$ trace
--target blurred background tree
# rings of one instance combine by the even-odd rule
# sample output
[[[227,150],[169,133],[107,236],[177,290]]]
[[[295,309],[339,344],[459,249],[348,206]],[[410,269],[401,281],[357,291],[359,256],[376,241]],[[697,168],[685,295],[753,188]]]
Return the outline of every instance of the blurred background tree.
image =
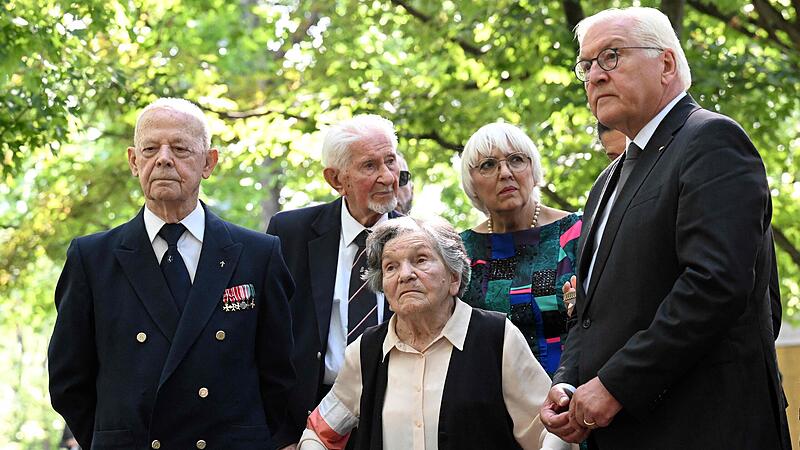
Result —
[[[415,215],[440,214],[462,229],[481,220],[461,191],[457,155],[468,136],[483,124],[500,120],[520,125],[539,146],[545,171],[544,202],[569,210],[580,210],[590,185],[608,162],[595,141],[594,120],[586,104],[583,88],[571,73],[577,49],[571,30],[582,17],[612,6],[631,6],[631,2],[576,0],[446,0],[438,3],[420,0],[127,0],[7,0],[0,8],[0,338],[0,351],[9,369],[0,373],[0,448],[54,448],[64,422],[50,409],[46,386],[46,346],[55,316],[52,294],[70,239],[126,222],[144,203],[136,180],[128,175],[125,151],[131,142],[136,111],[159,96],[185,97],[199,104],[211,118],[215,144],[222,152],[216,175],[203,185],[202,197],[224,218],[261,230],[275,212],[335,198],[321,176],[320,139],[326,125],[358,113],[377,113],[394,121],[416,185]],[[704,107],[732,116],[746,128],[764,158],[771,186],[785,316],[790,322],[800,323],[800,182],[796,158],[800,143],[800,26],[797,0],[665,0],[633,2],[638,5],[659,7],[672,18],[684,44],[695,80],[690,92]]]

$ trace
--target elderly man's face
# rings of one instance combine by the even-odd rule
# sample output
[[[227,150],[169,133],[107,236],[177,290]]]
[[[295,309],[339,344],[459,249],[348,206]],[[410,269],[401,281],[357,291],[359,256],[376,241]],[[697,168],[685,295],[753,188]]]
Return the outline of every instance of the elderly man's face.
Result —
[[[381,264],[383,289],[391,309],[400,316],[434,310],[447,306],[447,300],[458,293],[460,282],[460,275],[450,273],[428,237],[423,231],[406,232],[391,240],[385,244]]]
[[[352,216],[357,220],[367,219],[372,216],[385,214],[393,210],[397,204],[397,195],[399,171],[396,153],[390,141],[382,135],[375,135],[368,139],[350,145],[350,161],[346,168],[339,174],[338,179],[341,184],[340,193],[347,197],[347,205]]]
[[[658,111],[658,107],[665,93],[665,87],[662,83],[663,52],[656,57],[650,56],[647,50],[637,49],[622,49],[618,51],[619,59],[617,67],[611,71],[603,71],[595,61],[592,65],[585,86],[591,111],[599,121],[613,128],[636,134]],[[644,43],[635,41],[629,37],[632,24],[631,19],[617,19],[596,24],[587,31],[581,46],[580,59],[593,59],[604,49],[631,46],[644,46]]]
[[[209,178],[217,162],[217,149],[205,150],[202,138],[202,124],[195,118],[190,115],[167,108],[158,108],[147,112],[141,117],[138,139],[134,146],[128,149],[129,165],[133,175],[139,177],[141,186],[148,205],[159,208],[179,209],[185,207],[194,208],[197,200],[201,178]]]
[[[608,158],[612,161],[621,155],[625,151],[626,145],[626,138],[623,133],[613,129],[606,131],[600,135],[600,140]]]

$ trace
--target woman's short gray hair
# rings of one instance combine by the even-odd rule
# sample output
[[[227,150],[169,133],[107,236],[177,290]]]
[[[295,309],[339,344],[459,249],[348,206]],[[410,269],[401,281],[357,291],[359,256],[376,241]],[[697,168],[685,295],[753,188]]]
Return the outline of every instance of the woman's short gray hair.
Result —
[[[143,123],[142,119],[147,112],[157,109],[168,109],[192,116],[200,122],[202,129],[201,142],[204,147],[203,150],[210,150],[211,140],[211,135],[208,121],[203,112],[198,106],[190,101],[180,98],[163,97],[157,99],[145,107],[138,115],[134,133],[134,145],[138,145],[139,136]]]
[[[473,168],[478,164],[480,160],[490,156],[493,149],[497,147],[504,155],[520,152],[526,155],[531,159],[531,163],[534,185],[533,198],[537,203],[540,199],[539,187],[543,179],[543,174],[540,156],[535,144],[523,131],[514,125],[499,122],[485,125],[475,132],[468,140],[461,155],[461,169],[462,187],[474,206],[479,210],[488,215],[489,213],[484,203],[478,198],[473,185]]]
[[[461,279],[457,296],[462,296],[469,282],[470,276],[470,266],[464,245],[459,235],[450,224],[441,219],[430,219],[426,220],[408,217],[399,217],[382,223],[375,228],[366,241],[367,263],[367,271],[364,277],[373,292],[383,292],[383,284],[382,261],[385,245],[390,241],[407,233],[420,232],[427,236],[430,242],[443,261],[446,268],[451,274],[460,274]]]
[[[393,123],[387,119],[373,114],[361,114],[333,125],[327,132],[324,139],[322,149],[322,158],[324,167],[342,170],[349,164],[351,155],[350,147],[355,143],[368,140],[377,136],[384,136],[391,144],[395,151],[398,143]]]
[[[630,37],[632,41],[626,45],[634,45],[651,46],[666,49],[672,49],[676,56],[678,78],[681,82],[685,91],[691,87],[691,74],[688,62],[679,40],[667,16],[657,9],[645,7],[629,7],[621,9],[614,8],[605,10],[581,20],[575,28],[575,34],[581,47],[584,37],[590,28],[600,23],[621,19],[629,19],[633,21],[633,25],[630,29]],[[654,57],[656,51],[652,51]]]

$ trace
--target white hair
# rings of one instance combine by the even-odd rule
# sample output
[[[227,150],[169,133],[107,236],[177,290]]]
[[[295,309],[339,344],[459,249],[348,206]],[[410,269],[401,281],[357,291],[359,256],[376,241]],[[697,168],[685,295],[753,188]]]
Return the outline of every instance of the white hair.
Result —
[[[651,46],[666,49],[670,49],[675,53],[677,66],[677,75],[682,84],[684,90],[688,90],[691,85],[691,74],[688,62],[679,40],[667,16],[657,9],[645,7],[630,7],[622,9],[613,8],[605,10],[581,20],[575,28],[575,34],[581,48],[585,36],[589,29],[598,24],[615,20],[626,19],[631,20],[633,24],[630,29],[631,45]]]
[[[200,136],[201,142],[204,146],[203,150],[209,150],[211,143],[211,137],[209,123],[202,110],[195,104],[187,100],[180,98],[163,97],[156,100],[146,106],[139,114],[137,118],[134,135],[134,143],[138,143],[142,124],[142,119],[147,112],[159,109],[167,109],[186,114],[198,120],[202,128],[202,136]]]
[[[373,114],[361,114],[334,125],[328,130],[323,141],[322,156],[324,167],[342,170],[349,164],[351,156],[350,145],[377,137],[384,136],[391,144],[394,151],[397,147],[397,139],[393,123],[387,119]]]
[[[484,203],[478,198],[473,185],[473,168],[477,165],[480,159],[490,156],[493,149],[497,148],[505,155],[520,152],[530,157],[533,177],[533,190],[532,194],[535,201],[540,201],[539,187],[543,179],[543,174],[540,157],[536,146],[530,138],[518,127],[505,123],[492,123],[483,126],[470,137],[465,146],[461,156],[461,169],[462,187],[474,206],[488,215],[489,212]]]
[[[452,274],[459,274],[461,278],[457,296],[462,296],[466,289],[470,279],[471,271],[467,254],[461,237],[449,223],[440,218],[422,219],[407,217],[401,217],[378,224],[366,240],[367,268],[366,272],[362,277],[373,292],[383,292],[383,282],[382,261],[385,245],[394,239],[408,233],[422,232],[427,238],[429,242],[441,258],[446,269]]]

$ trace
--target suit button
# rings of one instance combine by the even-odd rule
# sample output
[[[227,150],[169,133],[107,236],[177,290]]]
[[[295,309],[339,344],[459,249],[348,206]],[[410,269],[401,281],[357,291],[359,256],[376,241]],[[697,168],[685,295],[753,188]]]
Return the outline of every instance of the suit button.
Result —
[[[151,443],[151,448],[154,449],[160,449],[161,445],[159,440],[153,440]]]
[[[198,440],[196,444],[196,448],[202,450],[206,448],[206,441],[202,440]]]
[[[142,332],[140,332],[136,335],[136,339],[139,343],[143,343],[146,341],[147,337],[146,333]]]
[[[218,341],[222,341],[225,339],[226,335],[225,331],[221,330],[220,330],[215,333],[215,337]]]
[[[591,325],[591,319],[589,318],[583,319],[582,326],[584,329],[588,329]]]
[[[316,354],[318,360],[320,360],[322,355],[321,356],[321,352],[318,352],[317,355]]]
[[[199,389],[198,394],[201,398],[205,398],[208,396],[209,392],[207,388],[203,387]]]

